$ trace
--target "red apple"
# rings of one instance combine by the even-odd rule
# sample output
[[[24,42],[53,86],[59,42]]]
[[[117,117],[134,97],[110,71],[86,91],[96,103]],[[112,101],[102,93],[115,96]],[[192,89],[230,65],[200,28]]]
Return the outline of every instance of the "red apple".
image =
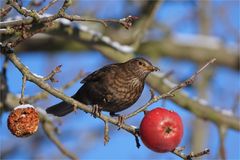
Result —
[[[147,112],[142,121],[140,127],[140,136],[144,144],[150,149],[156,152],[161,152],[159,153],[168,152],[174,150],[179,144],[181,141],[183,134],[183,126],[181,118],[176,112],[167,110],[168,109],[160,108],[156,108],[152,110],[148,112]]]

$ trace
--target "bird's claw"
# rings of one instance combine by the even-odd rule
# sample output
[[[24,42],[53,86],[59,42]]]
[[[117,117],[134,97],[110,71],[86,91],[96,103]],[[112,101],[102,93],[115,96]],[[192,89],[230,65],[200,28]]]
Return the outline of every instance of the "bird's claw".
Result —
[[[116,124],[120,127],[118,129],[119,131],[124,123],[125,117],[119,114],[117,114],[114,112],[110,112],[110,116],[113,117],[117,117],[118,119],[118,123]]]
[[[97,115],[100,116],[101,116],[101,108],[97,105],[93,105],[92,108],[92,112],[91,114],[95,119]]]
[[[125,120],[124,116],[119,115],[118,117],[118,121],[117,125],[119,126],[118,130],[120,130],[121,129],[123,124],[124,124],[124,120]]]

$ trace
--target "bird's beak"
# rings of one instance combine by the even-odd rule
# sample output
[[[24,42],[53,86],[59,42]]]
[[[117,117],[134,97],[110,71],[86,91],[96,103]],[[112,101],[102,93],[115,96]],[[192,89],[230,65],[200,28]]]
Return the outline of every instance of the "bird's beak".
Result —
[[[156,71],[160,71],[161,70],[157,67],[155,66],[151,66],[147,69],[152,72]]]

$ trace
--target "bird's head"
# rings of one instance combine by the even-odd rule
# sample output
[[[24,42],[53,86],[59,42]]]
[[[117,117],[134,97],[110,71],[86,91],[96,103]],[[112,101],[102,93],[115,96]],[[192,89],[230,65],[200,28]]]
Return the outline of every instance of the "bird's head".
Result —
[[[159,71],[160,69],[158,67],[154,66],[147,60],[143,58],[135,58],[130,60],[124,63],[127,64],[128,70],[129,68],[131,72],[135,75],[139,76],[140,78],[144,78],[150,73],[155,71]]]

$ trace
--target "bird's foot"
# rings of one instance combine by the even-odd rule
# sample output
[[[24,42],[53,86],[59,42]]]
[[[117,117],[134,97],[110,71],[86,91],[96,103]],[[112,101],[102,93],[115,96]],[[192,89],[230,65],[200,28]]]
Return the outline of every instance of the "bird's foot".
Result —
[[[101,116],[101,112],[102,108],[101,108],[97,105],[93,105],[92,108],[92,113],[91,114],[95,119],[97,115],[100,116]]]
[[[120,130],[121,129],[123,124],[124,124],[125,117],[120,115],[118,117],[118,121],[117,125],[119,126],[118,130]]]
[[[122,129],[121,128],[124,123],[125,117],[119,114],[117,114],[114,112],[110,112],[110,116],[115,117],[119,118],[118,119],[118,121],[117,125],[119,126],[118,130]]]

